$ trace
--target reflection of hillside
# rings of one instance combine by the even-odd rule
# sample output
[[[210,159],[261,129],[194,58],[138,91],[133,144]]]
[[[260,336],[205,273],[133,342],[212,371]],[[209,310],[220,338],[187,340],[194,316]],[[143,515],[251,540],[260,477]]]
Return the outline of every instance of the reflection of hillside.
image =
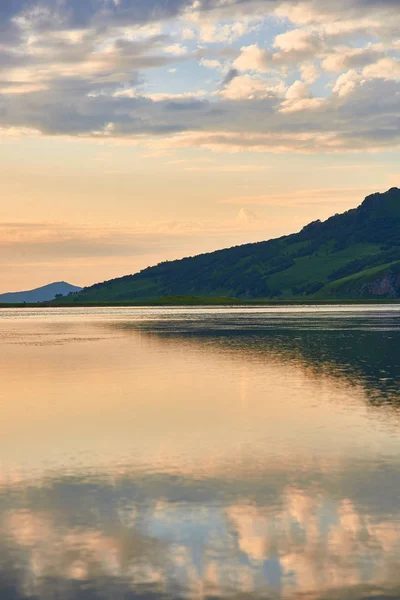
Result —
[[[165,316],[149,311],[148,318],[130,322],[124,313],[107,321],[57,327],[52,343],[36,347],[8,344],[2,389],[9,389],[9,407],[2,412],[5,451],[2,455],[4,474],[0,482],[0,600],[184,600],[246,599],[327,600],[399,597],[400,583],[400,468],[396,413],[365,409],[365,395],[381,407],[384,402],[396,407],[399,355],[396,317],[315,316],[195,313],[183,317],[172,310]],[[7,452],[15,463],[20,444],[30,454],[42,438],[46,439],[42,452],[46,458],[65,441],[65,452],[74,455],[66,468],[28,482],[6,465]],[[97,459],[97,437],[107,439],[104,462],[112,467],[95,470],[104,455]],[[94,454],[78,454],[92,434]],[[30,394],[20,385],[22,357]],[[74,342],[81,334],[100,343],[86,345]],[[52,347],[62,339],[62,353]]]
[[[229,598],[255,600],[260,598],[355,599],[370,597],[373,590],[379,598],[395,598],[400,586],[400,575],[397,568],[400,552],[399,508],[393,495],[391,516],[389,520],[357,499],[357,476],[377,482],[389,490],[391,481],[399,479],[398,467],[394,465],[382,475],[378,467],[365,474],[365,465],[359,465],[360,472],[347,473],[343,463],[335,491],[329,491],[324,473],[327,465],[321,465],[320,482],[302,486],[293,481],[293,476],[281,472],[275,498],[266,503],[266,495],[254,498],[249,487],[246,496],[240,485],[214,481],[209,493],[199,482],[164,475],[162,481],[136,473],[65,477],[38,481],[33,485],[3,485],[0,494],[0,584],[2,600],[54,600],[140,599]]]
[[[166,340],[170,344],[176,342],[202,347],[208,352],[221,352],[250,358],[259,362],[280,360],[296,363],[316,374],[328,375],[344,379],[348,382],[362,385],[372,404],[400,404],[400,333],[396,312],[391,318],[372,319],[369,315],[354,322],[351,315],[341,319],[319,318],[284,318],[283,322],[268,321],[268,315],[263,321],[247,317],[244,322],[221,318],[202,318],[189,322],[184,319],[171,322],[165,319],[138,323],[116,323],[112,326],[126,331],[139,329],[142,335],[151,336]]]

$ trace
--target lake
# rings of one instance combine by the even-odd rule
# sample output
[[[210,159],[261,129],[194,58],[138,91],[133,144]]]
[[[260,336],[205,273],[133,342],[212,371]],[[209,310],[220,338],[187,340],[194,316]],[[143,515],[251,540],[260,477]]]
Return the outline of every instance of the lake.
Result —
[[[36,600],[287,599],[327,600],[400,598],[400,305],[301,307],[0,309],[0,408],[0,600]]]

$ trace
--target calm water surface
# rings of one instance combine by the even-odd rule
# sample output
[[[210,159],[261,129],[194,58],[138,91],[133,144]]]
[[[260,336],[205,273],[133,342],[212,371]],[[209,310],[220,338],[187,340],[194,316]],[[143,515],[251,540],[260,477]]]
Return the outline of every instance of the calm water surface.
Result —
[[[400,598],[400,306],[367,307],[237,308],[179,308],[0,310],[0,600],[144,600],[323,599]]]

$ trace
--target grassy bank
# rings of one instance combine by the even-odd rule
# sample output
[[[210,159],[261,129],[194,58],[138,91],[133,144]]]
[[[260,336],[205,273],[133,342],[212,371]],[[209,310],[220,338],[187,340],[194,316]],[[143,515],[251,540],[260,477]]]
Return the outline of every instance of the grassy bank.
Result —
[[[400,298],[394,299],[358,299],[312,299],[274,300],[257,299],[246,301],[224,297],[209,298],[178,296],[172,296],[153,300],[133,302],[92,302],[78,303],[59,300],[50,302],[30,304],[29,303],[19,304],[0,304],[0,308],[4,309],[9,308],[60,308],[101,307],[173,307],[210,306],[223,307],[227,306],[240,307],[273,306],[340,305],[368,305],[391,304],[400,304]]]

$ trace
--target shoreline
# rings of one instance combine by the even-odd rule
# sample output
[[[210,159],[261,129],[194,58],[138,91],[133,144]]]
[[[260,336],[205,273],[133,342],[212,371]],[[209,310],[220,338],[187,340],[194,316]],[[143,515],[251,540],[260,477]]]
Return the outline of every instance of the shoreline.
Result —
[[[154,308],[165,307],[225,307],[238,308],[245,307],[249,308],[268,307],[293,306],[366,305],[371,305],[400,304],[400,298],[386,299],[357,299],[307,300],[291,300],[267,301],[263,300],[245,301],[235,300],[234,298],[224,301],[210,299],[176,300],[153,300],[133,302],[104,302],[82,303],[67,302],[63,303],[59,302],[55,303],[51,302],[35,303],[0,303],[0,309],[64,308],[102,308],[113,307],[117,308],[142,307]]]

